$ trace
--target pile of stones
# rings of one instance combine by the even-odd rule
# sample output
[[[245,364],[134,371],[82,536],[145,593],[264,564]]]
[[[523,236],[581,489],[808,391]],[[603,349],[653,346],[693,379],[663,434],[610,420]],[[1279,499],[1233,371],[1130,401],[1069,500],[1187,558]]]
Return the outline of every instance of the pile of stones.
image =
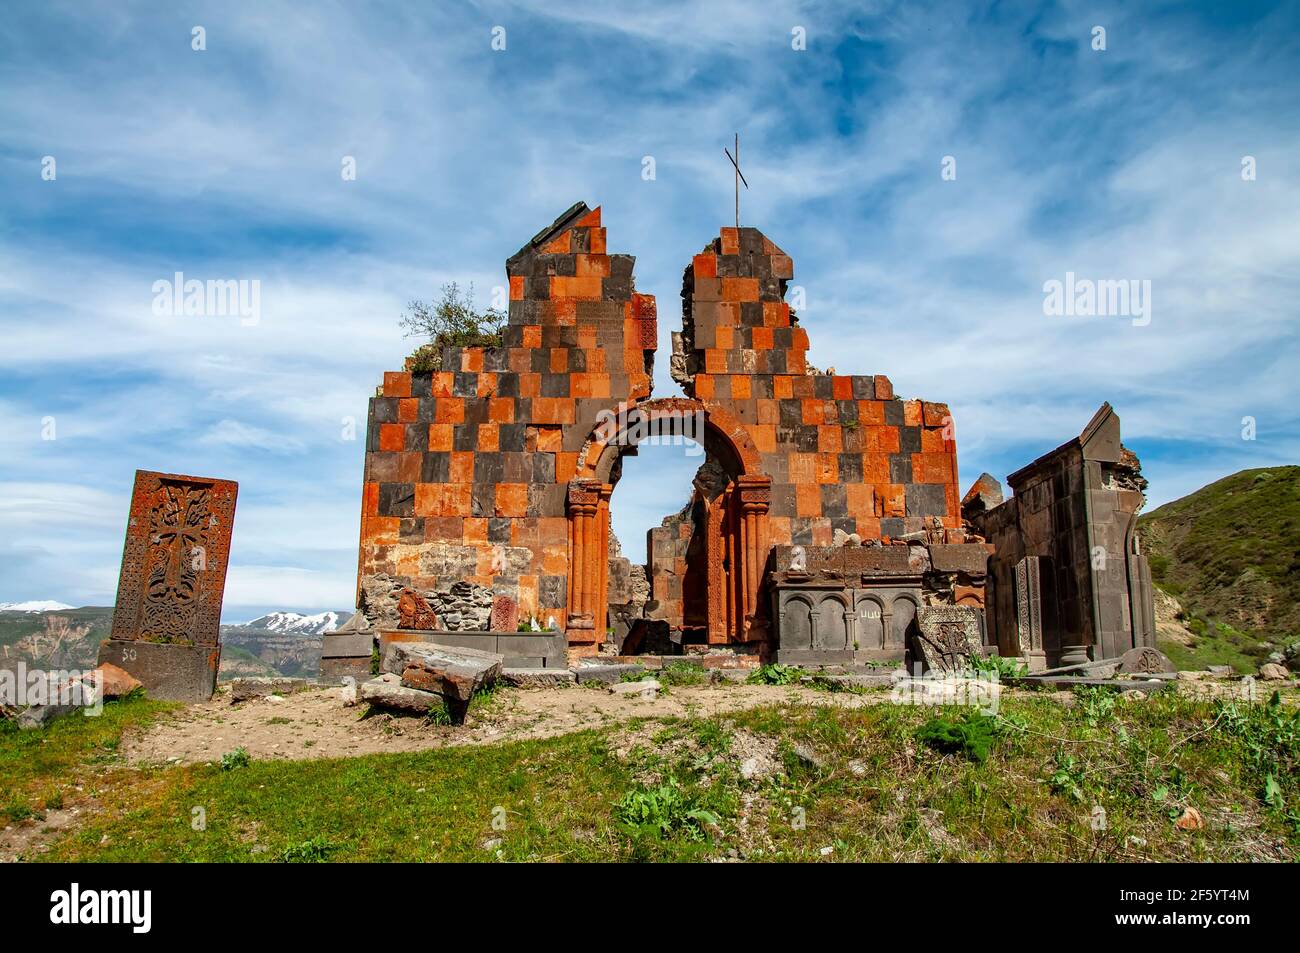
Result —
[[[464,581],[459,581],[444,589],[435,590],[425,594],[429,605],[437,615],[443,629],[450,631],[485,631],[490,628],[493,598],[493,591],[488,587]]]

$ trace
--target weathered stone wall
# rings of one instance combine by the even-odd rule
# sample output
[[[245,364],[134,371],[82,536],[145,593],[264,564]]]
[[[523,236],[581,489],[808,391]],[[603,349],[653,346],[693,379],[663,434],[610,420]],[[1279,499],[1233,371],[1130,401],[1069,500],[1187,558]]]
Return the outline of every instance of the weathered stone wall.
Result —
[[[1087,658],[1117,657],[1133,647],[1154,646],[1154,610],[1149,568],[1135,538],[1136,517],[1145,499],[1138,458],[1120,444],[1120,419],[1106,403],[1079,436],[1007,477],[1015,495],[991,509],[968,508],[973,528],[992,543],[990,616],[1001,653],[1042,657],[1047,664],[1079,662]]]
[[[806,361],[809,337],[783,298],[794,268],[791,258],[755,228],[727,228],[686,268],[683,291],[684,329],[674,342],[673,374],[689,395],[739,421],[758,450],[762,472],[771,477],[770,540],[773,544],[831,545],[836,529],[871,540],[923,531],[934,516],[949,530],[961,528],[956,459],[949,410],[945,404],[896,399],[888,377],[811,373]]]
[[[360,587],[380,573],[426,593],[460,580],[490,587],[497,595],[518,600],[520,617],[566,622],[568,558],[567,485],[600,413],[648,396],[656,330],[654,297],[634,292],[632,255],[608,254],[600,213],[579,203],[506,262],[510,291],[509,318],[501,347],[444,348],[441,371],[390,371],[370,405],[359,562]],[[378,625],[379,605],[366,605],[367,618]]]

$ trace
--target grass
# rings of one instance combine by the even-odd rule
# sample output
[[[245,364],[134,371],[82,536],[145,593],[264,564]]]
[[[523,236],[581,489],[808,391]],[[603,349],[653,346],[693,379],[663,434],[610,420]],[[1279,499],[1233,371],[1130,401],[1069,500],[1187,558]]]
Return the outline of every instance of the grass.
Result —
[[[122,733],[129,728],[143,726],[174,706],[135,695],[122,700],[106,702],[101,715],[93,718],[77,714],[58,719],[45,729],[20,731],[12,722],[0,720],[0,820],[4,822],[42,816],[45,811],[57,809],[82,792],[95,789],[103,782],[105,771],[115,762]]]
[[[46,732],[0,735],[0,764],[7,786],[18,780],[29,810],[55,791],[78,796],[72,783],[103,766],[97,810],[41,859],[125,861],[689,861],[731,857],[753,860],[971,860],[976,861],[1201,860],[1300,860],[1300,724],[1293,690],[1284,704],[1209,703],[1166,692],[1145,700],[1081,693],[1070,708],[1044,695],[1006,697],[996,717],[971,715],[965,709],[898,706],[775,705],[721,717],[647,720],[550,738],[396,754],[298,762],[253,760],[227,771],[218,764],[113,768],[119,732],[157,712],[146,702],[130,702],[102,719],[66,719]],[[780,770],[746,779],[740,767],[761,748]],[[1191,806],[1208,822],[1203,830],[1180,830],[1174,823]],[[206,822],[195,830],[196,807]]]

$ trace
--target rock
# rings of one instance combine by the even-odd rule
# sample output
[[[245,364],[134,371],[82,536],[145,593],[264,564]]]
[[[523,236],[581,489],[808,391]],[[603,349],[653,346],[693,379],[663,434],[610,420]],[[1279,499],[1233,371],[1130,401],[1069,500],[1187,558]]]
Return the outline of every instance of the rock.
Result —
[[[16,722],[20,729],[26,729],[41,728],[60,717],[82,710],[80,705],[34,705],[28,707],[18,714]]]
[[[661,688],[661,684],[656,679],[643,679],[635,682],[620,682],[610,685],[607,690],[612,694],[625,697],[633,697],[647,699],[651,699],[657,696]]]
[[[1259,678],[1263,680],[1284,680],[1290,678],[1290,674],[1287,669],[1281,665],[1270,662],[1261,666],[1259,670]]]
[[[503,668],[500,679],[507,685],[520,688],[549,688],[571,686],[576,680],[573,672],[567,669],[555,668]]]
[[[801,743],[794,745],[793,752],[796,758],[805,765],[812,768],[819,769],[824,766],[824,760],[811,746]]]
[[[431,642],[395,642],[390,645],[383,661],[383,671],[398,675],[404,687],[441,694],[448,702],[450,708],[463,710],[477,691],[494,683],[501,673],[504,657],[499,654],[475,649],[444,646]]]
[[[1120,692],[1120,697],[1129,700],[1144,700],[1148,697],[1148,693],[1138,689],[1128,689]]]
[[[1205,826],[1205,822],[1203,817],[1199,811],[1193,807],[1189,806],[1184,809],[1182,814],[1176,822],[1176,827],[1182,830],[1202,830]]]
[[[424,715],[432,709],[443,708],[444,698],[436,693],[423,691],[403,686],[399,676],[389,673],[385,673],[361,684],[359,691],[360,700],[369,704],[384,708]]]
[[[1281,665],[1285,663],[1287,657],[1281,652],[1274,651],[1268,657],[1268,661],[1275,664]]]
[[[856,776],[864,776],[869,772],[866,764],[859,760],[851,760],[848,764],[849,771]]]
[[[593,682],[608,685],[620,682],[625,673],[641,674],[646,671],[645,666],[634,664],[608,664],[606,665],[580,665],[572,670],[578,683],[585,684]]]
[[[301,678],[281,677],[248,677],[233,679],[231,683],[231,702],[234,703],[255,698],[264,698],[274,695],[282,696],[309,688],[313,684],[309,680]]]
[[[1209,665],[1206,670],[1211,674],[1220,677],[1229,677],[1235,675],[1235,669],[1229,665]]]
[[[1137,647],[1124,652],[1119,661],[1118,672],[1128,674],[1150,674],[1176,671],[1176,667],[1164,654],[1151,647]]]
[[[356,705],[358,700],[358,687],[355,679],[348,677],[345,681],[340,691],[340,699],[344,707],[352,707]]]
[[[141,682],[123,669],[111,663],[104,663],[97,666],[96,671],[100,672],[102,677],[103,698],[120,698],[139,688],[143,687]]]

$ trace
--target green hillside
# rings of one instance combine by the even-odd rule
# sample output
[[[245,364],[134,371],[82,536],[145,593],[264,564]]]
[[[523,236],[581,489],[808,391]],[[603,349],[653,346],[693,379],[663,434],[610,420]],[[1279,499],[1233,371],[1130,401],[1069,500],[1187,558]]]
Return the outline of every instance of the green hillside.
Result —
[[[1141,517],[1139,523],[1156,584],[1180,600],[1189,618],[1189,627],[1201,640],[1231,643],[1231,649],[1262,661],[1272,651],[1300,639],[1300,465],[1240,471]]]

